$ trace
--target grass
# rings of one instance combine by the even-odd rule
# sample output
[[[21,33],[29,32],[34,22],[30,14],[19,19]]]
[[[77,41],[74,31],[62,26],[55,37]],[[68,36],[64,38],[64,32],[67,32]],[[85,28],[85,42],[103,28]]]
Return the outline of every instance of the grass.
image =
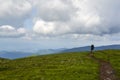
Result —
[[[87,56],[89,52],[73,52],[71,53],[52,54],[40,56],[37,56],[25,58],[18,59],[12,60],[5,60],[5,62],[1,62],[0,65],[0,80],[99,80],[99,64],[97,64],[97,62],[93,60],[89,57]],[[95,52],[95,56],[99,58],[107,60],[106,54],[107,56],[109,53],[110,58],[110,62],[111,62],[114,68],[117,72],[117,75],[120,76],[120,63],[119,65],[120,59],[119,60],[120,54],[120,50],[106,50],[101,52],[105,52],[103,53],[100,52],[102,51],[97,51]]]
[[[109,62],[113,65],[112,66],[114,69],[118,78],[120,79],[120,50],[105,50],[103,51],[96,51],[95,54],[96,57]]]
[[[97,69],[98,70],[97,64],[88,57],[86,56],[87,54],[87,52],[82,52],[84,53],[73,53],[55,54],[42,56],[32,57],[20,59],[15,60],[11,61],[6,64],[3,65],[8,68],[8,69],[0,72],[0,80],[22,80],[20,79],[25,80],[79,80],[79,79],[83,80],[87,80],[88,76],[89,78],[89,80],[96,80],[98,75]]]

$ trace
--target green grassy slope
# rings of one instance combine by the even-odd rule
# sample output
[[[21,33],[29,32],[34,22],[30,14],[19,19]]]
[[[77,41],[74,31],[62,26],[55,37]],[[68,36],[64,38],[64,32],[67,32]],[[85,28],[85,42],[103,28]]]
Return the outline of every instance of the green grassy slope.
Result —
[[[80,80],[78,79],[84,80],[88,80],[89,77],[89,80],[97,80],[98,74],[98,65],[88,57],[85,55],[87,55],[86,51],[85,53],[74,53],[58,54],[48,55],[42,56],[32,57],[21,59],[14,60],[9,62],[7,62],[9,63],[5,66],[9,68],[8,69],[0,72],[0,80],[32,80]]]
[[[0,59],[0,72],[6,70],[7,70],[6,64],[10,61],[9,59],[1,58]]]
[[[41,56],[31,57],[19,59],[8,61],[5,63],[1,63],[0,66],[0,80],[99,80],[99,66],[96,61],[93,60],[87,56],[88,54],[88,52],[77,52],[73,53],[69,53],[55,54]],[[120,74],[120,63],[119,65],[120,59],[119,60],[120,54],[120,50],[107,50],[103,51],[101,51],[106,53],[101,53],[100,51],[95,52],[95,56],[100,57],[98,58],[108,59],[105,56],[107,54],[111,55],[110,56],[110,60],[113,65],[113,66],[117,72],[118,77]],[[104,55],[102,54],[106,54]]]
[[[96,57],[109,62],[113,65],[112,66],[114,69],[118,78],[120,79],[120,50],[105,50],[103,51],[96,51],[95,54]]]

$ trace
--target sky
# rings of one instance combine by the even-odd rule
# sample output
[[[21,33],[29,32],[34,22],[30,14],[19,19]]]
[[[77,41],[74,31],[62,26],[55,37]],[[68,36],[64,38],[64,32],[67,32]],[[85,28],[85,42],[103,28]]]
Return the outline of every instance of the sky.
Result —
[[[120,1],[118,0],[0,0],[1,5],[0,6],[0,50],[14,50],[29,51],[41,49],[51,49],[64,48],[68,48],[84,46],[95,44],[95,46],[108,45],[116,44],[120,44],[120,8]]]

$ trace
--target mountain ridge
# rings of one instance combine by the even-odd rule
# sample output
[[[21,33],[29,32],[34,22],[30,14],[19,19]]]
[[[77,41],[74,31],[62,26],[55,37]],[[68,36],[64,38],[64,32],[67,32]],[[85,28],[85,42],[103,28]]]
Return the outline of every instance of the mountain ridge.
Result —
[[[61,52],[77,52],[86,51],[90,51],[90,46],[85,46],[83,47],[79,47],[68,49]],[[120,45],[108,45],[104,46],[99,46],[95,47],[95,50],[100,50],[113,49],[120,49]]]
[[[86,51],[90,51],[90,46],[86,46],[84,47],[79,47],[68,49],[63,48],[59,49],[49,49],[39,50],[36,52],[30,52],[32,53],[28,52],[24,52],[20,51],[22,52],[18,51],[0,51],[0,57],[9,59],[13,59],[26,57],[33,56],[41,55],[52,54],[60,53],[69,52],[79,52]],[[105,46],[101,46],[95,47],[95,50],[100,50],[113,49],[120,49],[120,45],[109,45]]]

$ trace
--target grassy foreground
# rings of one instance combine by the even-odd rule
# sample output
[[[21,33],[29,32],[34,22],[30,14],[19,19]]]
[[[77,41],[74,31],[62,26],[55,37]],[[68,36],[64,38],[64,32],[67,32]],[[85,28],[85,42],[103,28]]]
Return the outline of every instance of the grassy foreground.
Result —
[[[19,59],[13,60],[0,60],[0,80],[99,80],[99,64],[95,61],[91,59],[91,58],[87,56],[89,52],[76,52],[72,53],[67,53],[55,54],[40,56],[31,57]],[[107,60],[108,60],[107,54],[108,55],[111,57],[109,59],[113,67],[116,71],[118,76],[120,76],[120,63],[119,65],[120,59],[120,50],[107,50],[103,51],[97,51],[94,53],[96,57],[101,58]]]
[[[95,52],[95,55],[96,57],[106,61],[110,62],[112,66],[115,71],[116,75],[119,79],[120,80],[120,50],[105,50],[103,51],[99,51]]]

